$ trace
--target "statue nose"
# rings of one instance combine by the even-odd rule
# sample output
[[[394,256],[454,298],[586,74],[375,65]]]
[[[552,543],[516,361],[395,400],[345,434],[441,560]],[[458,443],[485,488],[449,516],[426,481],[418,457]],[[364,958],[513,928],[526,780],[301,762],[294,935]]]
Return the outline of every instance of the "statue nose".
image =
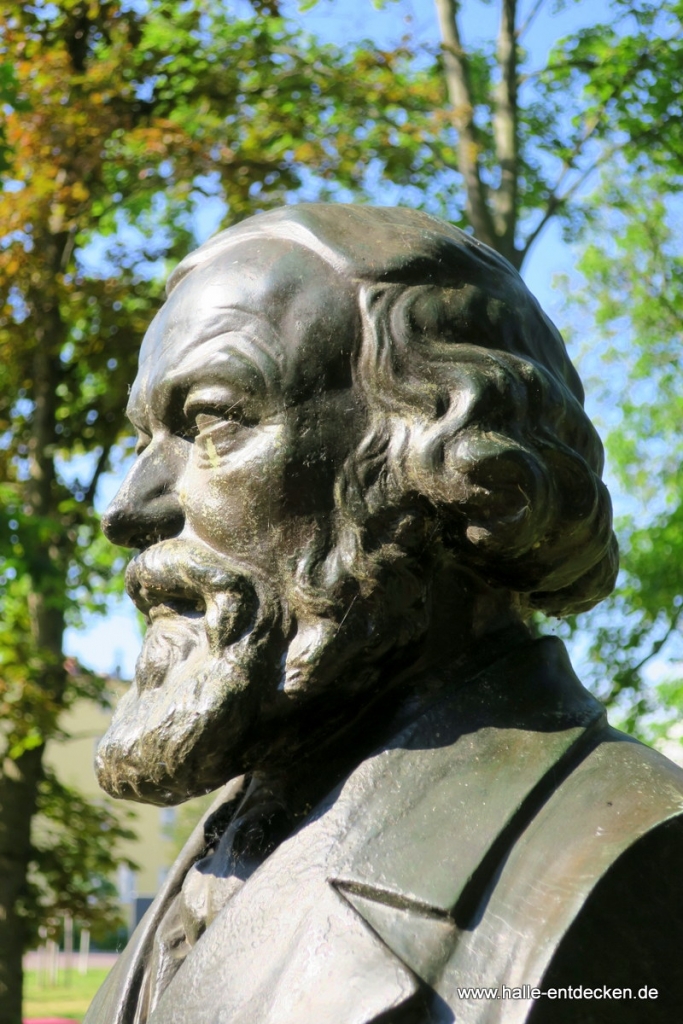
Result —
[[[116,500],[111,504],[102,517],[101,524],[104,533],[111,542],[121,546],[133,548],[145,548],[161,540],[178,535],[184,526],[184,515],[177,501],[168,494],[149,500],[143,512],[129,503]]]
[[[103,532],[112,543],[130,548],[145,548],[158,541],[178,535],[184,526],[185,516],[179,500],[176,487],[178,476],[177,459],[160,457],[160,452],[149,458],[144,454],[140,456],[128,474],[115,497],[103,515],[101,521]]]

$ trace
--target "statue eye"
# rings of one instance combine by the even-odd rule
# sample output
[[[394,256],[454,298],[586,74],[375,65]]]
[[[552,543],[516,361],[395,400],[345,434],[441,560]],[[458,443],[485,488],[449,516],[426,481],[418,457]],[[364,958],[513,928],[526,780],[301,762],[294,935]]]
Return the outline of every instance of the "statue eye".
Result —
[[[210,428],[227,420],[232,421],[239,420],[239,417],[214,412],[204,411],[196,414],[194,418],[194,427],[198,434]]]
[[[198,403],[185,408],[184,412],[186,424],[180,435],[189,440],[193,440],[202,433],[213,428],[227,423],[249,425],[252,421],[248,419],[240,403],[238,402],[228,407]]]

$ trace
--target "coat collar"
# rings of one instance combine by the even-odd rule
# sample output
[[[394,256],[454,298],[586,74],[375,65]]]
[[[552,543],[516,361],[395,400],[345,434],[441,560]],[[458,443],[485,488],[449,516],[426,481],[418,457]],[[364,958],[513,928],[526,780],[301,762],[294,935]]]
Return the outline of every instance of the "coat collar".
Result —
[[[573,671],[563,644],[553,637],[521,646],[483,671],[450,698],[434,706],[385,750],[361,766],[351,777],[338,800],[357,804],[352,827],[346,832],[328,877],[331,883],[403,962],[428,983],[454,946],[459,930],[469,923],[483,893],[513,843],[547,797],[589,750],[606,721],[602,707],[582,686]]]

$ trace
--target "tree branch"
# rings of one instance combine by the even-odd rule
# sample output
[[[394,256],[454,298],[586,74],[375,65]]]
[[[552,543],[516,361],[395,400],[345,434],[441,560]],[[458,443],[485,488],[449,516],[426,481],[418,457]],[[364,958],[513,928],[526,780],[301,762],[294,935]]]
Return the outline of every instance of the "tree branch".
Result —
[[[683,613],[683,605],[681,605],[672,617],[668,628],[663,636],[653,644],[649,652],[638,662],[628,670],[629,674],[633,676],[637,673],[654,657],[660,652],[671,636],[676,631],[679,622]],[[608,701],[614,699],[625,686],[621,685],[611,691]]]
[[[539,236],[546,225],[559,209],[562,204],[558,197],[554,195],[551,195],[543,215],[540,221],[525,241],[519,255],[519,266],[521,266],[534,243]]]
[[[558,196],[556,191],[552,190],[544,215],[529,235],[523,245],[519,256],[519,265],[521,266],[531,247],[536,241],[548,222],[562,207],[566,205],[574,194],[595,171],[618,150],[619,146],[612,146],[609,151],[601,156],[599,160],[594,161],[571,185],[562,196]]]
[[[113,445],[109,444],[103,446],[102,450],[99,456],[89,484],[84,493],[84,501],[87,505],[91,505],[94,499],[98,483],[102,475],[106,468]]]
[[[478,238],[487,244],[497,248],[497,239],[479,167],[479,144],[473,118],[474,106],[469,77],[467,58],[462,46],[457,20],[458,0],[435,0],[442,39],[442,49],[446,82],[449,99],[453,109],[453,118],[458,134],[459,169],[464,179],[466,191],[466,210],[468,218]]]
[[[574,162],[581,153],[585,145],[596,131],[601,117],[597,117],[585,131],[582,137],[576,144],[573,151],[563,163],[562,169],[550,193],[545,212],[539,223],[526,240],[520,254],[520,267],[531,247],[545,226],[551,218],[576,192],[599,166],[625,146],[627,142],[619,145],[610,147],[582,173],[562,195],[558,194],[563,183],[573,166]]]
[[[599,65],[599,61],[583,58],[579,59],[569,59],[545,66],[529,72],[522,76],[520,81],[526,83],[548,73],[568,69],[582,70],[588,72],[594,71]]]
[[[521,251],[518,267],[522,264],[531,247],[547,223],[555,213],[571,199],[591,175],[616,154],[635,144],[642,146],[649,136],[656,136],[661,127],[661,123],[653,126],[639,134],[607,148],[580,174],[563,194],[558,195],[558,190],[572,167],[572,163],[581,152],[582,148],[598,126],[596,121],[578,144],[574,151],[566,161],[554,187],[551,191],[544,215],[538,225],[527,238]]]
[[[609,147],[604,153],[579,175],[568,189],[563,194],[558,195],[555,188],[550,194],[544,215],[539,223],[527,238],[521,251],[521,262],[525,258],[533,244],[545,226],[555,213],[571,199],[576,192],[599,167],[628,143],[624,143],[618,146]],[[565,177],[571,166],[567,164],[558,181],[558,186]]]
[[[516,32],[516,38],[520,40],[528,30],[543,6],[546,0],[537,0],[525,20]]]
[[[636,61],[627,75],[623,76],[603,100],[585,128],[582,136],[574,143],[573,150],[563,162],[560,174],[550,192],[546,213],[536,229],[532,231],[523,248],[519,264],[520,265],[529,249],[554,213],[571,198],[586,180],[605,160],[624,148],[628,144],[637,140],[630,139],[619,145],[610,146],[570,187],[563,196],[559,196],[559,191],[567,175],[583,152],[586,145],[602,125],[609,103],[618,98],[622,92],[633,80],[640,69],[641,61]],[[555,67],[550,66],[546,71],[554,71]],[[645,132],[639,138],[646,136],[649,132]]]

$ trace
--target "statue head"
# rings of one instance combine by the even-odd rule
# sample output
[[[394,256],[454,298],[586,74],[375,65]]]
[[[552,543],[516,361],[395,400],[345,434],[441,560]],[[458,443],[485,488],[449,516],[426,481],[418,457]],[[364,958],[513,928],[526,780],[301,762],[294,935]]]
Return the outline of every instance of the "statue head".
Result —
[[[98,753],[99,780],[111,794],[167,804],[210,790],[242,771],[279,764],[322,741],[381,693],[459,663],[499,631],[519,627],[535,608],[557,616],[590,608],[611,590],[618,564],[608,495],[601,481],[602,446],[582,407],[583,391],[559,335],[509,263],[465,233],[417,212],[400,209],[308,204],[258,215],[216,236],[185,259],[169,278],[167,300],[145,337],[127,412],[138,433],[138,457],[103,520],[109,539],[139,550],[127,569],[126,589],[149,622],[133,685],[119,706]]]

